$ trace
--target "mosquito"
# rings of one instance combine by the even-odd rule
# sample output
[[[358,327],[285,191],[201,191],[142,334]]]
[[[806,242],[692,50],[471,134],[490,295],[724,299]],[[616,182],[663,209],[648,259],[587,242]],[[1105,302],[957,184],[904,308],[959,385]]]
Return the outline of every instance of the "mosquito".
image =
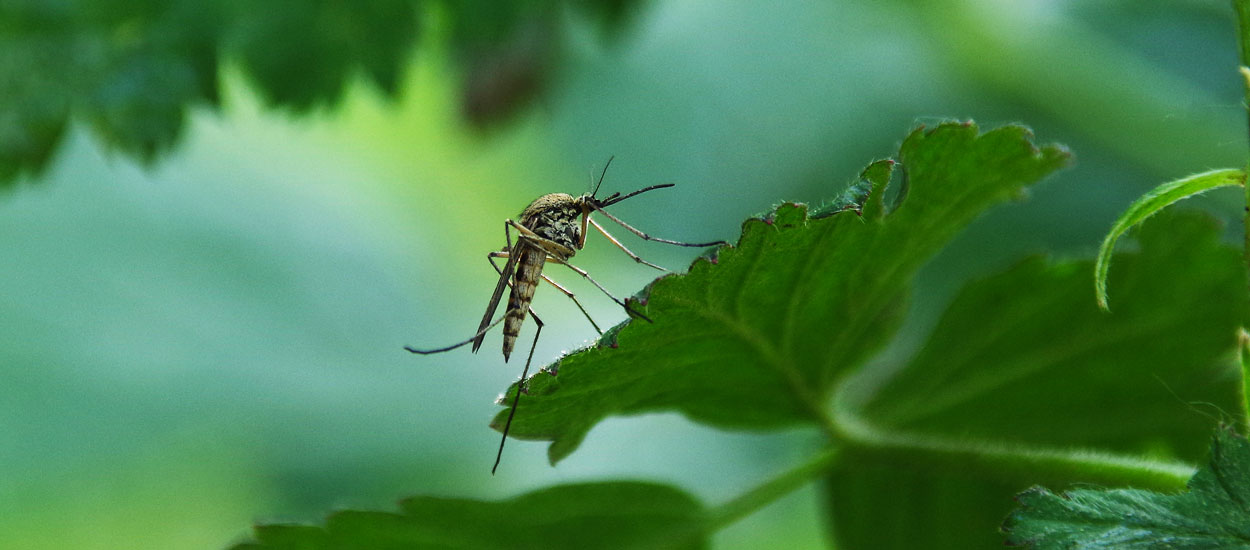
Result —
[[[533,318],[536,329],[517,392],[504,428],[492,473],[497,469],[526,379],[536,345],[544,324],[530,307],[540,277],[572,300],[599,334],[604,333],[576,298],[575,294],[542,273],[545,263],[557,263],[567,267],[595,286],[629,314],[650,322],[651,320],[614,295],[582,269],[568,262],[584,245],[589,225],[636,262],[663,271],[669,271],[643,259],[623,245],[590,216],[599,213],[642,239],[687,247],[706,247],[727,244],[723,241],[704,243],[687,243],[653,237],[631,226],[604,209],[609,206],[646,192],[675,186],[670,183],[651,186],[623,195],[618,192],[603,198],[595,197],[613,158],[609,158],[593,190],[578,197],[563,193],[554,193],[541,196],[528,205],[521,213],[518,222],[508,218],[504,223],[506,244],[502,250],[489,252],[488,260],[500,276],[476,333],[468,339],[449,346],[433,349],[420,349],[404,346],[407,351],[417,354],[432,354],[450,351],[471,343],[474,354],[481,346],[485,335],[498,324],[503,323],[503,357],[508,362],[526,316]],[[502,316],[492,321],[506,287],[511,287],[507,308]],[[496,259],[507,259],[502,269]],[[512,234],[514,230],[518,233],[514,244]]]

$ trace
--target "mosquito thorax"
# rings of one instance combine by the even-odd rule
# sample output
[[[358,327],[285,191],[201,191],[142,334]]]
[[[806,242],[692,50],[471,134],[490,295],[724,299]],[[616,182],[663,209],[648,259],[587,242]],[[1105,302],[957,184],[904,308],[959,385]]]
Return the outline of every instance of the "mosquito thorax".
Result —
[[[576,197],[563,193],[554,193],[541,196],[524,209],[520,216],[519,223],[537,234],[567,247],[571,250],[577,250],[581,237],[581,224],[579,219],[587,208],[585,204],[585,197]]]

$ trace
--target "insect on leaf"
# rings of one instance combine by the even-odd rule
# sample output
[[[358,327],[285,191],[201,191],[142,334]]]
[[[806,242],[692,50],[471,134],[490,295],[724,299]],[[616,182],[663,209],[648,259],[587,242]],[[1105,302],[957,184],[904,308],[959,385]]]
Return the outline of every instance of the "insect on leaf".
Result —
[[[909,194],[888,212],[883,203],[884,191],[898,165],[888,160],[871,164],[856,183],[861,196],[865,180],[869,191],[861,206],[848,200],[810,216],[806,205],[786,203],[766,217],[747,219],[737,245],[722,247],[714,259],[697,259],[687,274],[661,277],[644,293],[640,307],[655,323],[630,322],[615,334],[615,346],[592,347],[561,358],[557,377],[542,373],[532,378],[511,429],[514,437],[552,441],[548,454],[553,463],[572,452],[591,428],[606,416],[657,411],[678,411],[698,421],[722,427],[758,429],[825,422],[827,402],[834,382],[857,366],[888,340],[901,321],[910,281],[916,270],[955,234],[988,207],[1017,195],[1020,191],[1066,163],[1069,153],[1057,146],[1035,147],[1024,127],[1007,126],[983,134],[971,123],[947,123],[930,130],[918,129],[905,139],[896,158],[909,181]],[[506,410],[491,425],[501,428]],[[515,384],[504,401],[505,407],[515,395]]]

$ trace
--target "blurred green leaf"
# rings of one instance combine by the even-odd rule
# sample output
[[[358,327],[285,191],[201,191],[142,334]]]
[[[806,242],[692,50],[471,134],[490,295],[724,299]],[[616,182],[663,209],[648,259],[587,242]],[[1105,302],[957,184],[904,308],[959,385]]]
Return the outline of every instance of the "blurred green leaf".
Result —
[[[518,3],[477,2],[421,3],[414,0],[386,0],[358,3],[329,0],[280,0],[258,3],[236,1],[17,0],[0,3],[0,187],[22,174],[38,174],[45,166],[71,121],[86,122],[106,145],[148,163],[177,143],[188,107],[218,107],[220,60],[235,59],[270,106],[300,111],[336,105],[352,78],[363,77],[392,97],[398,95],[424,20],[448,21],[453,30],[445,38],[459,55],[453,59],[466,66],[465,113],[474,124],[495,123],[527,103],[539,90],[562,37],[558,30],[565,0]],[[614,24],[620,20],[627,0],[577,2],[592,18]]]
[[[357,3],[347,3],[330,0],[278,0],[255,5],[237,15],[237,45],[242,63],[263,95],[272,105],[292,108],[297,111],[337,103],[351,77],[359,70],[389,95],[398,93],[403,69],[418,35],[418,4],[410,0],[387,0]]]
[[[783,204],[769,218],[746,220],[737,246],[720,248],[718,258],[696,260],[688,274],[657,279],[643,298],[646,313],[655,323],[630,322],[617,333],[613,347],[600,346],[576,352],[559,360],[557,377],[543,372],[531,378],[510,431],[517,438],[550,440],[549,456],[553,463],[573,452],[590,428],[608,415],[677,409],[697,421],[730,428],[773,428],[805,422],[828,424],[827,405],[834,383],[887,341],[900,322],[909,283],[916,270],[966,224],[991,205],[1011,197],[1065,163],[1069,154],[1059,146],[1034,147],[1025,128],[1009,125],[983,134],[972,124],[947,123],[930,130],[916,130],[903,143],[898,154],[911,188],[905,202],[887,215],[883,203],[891,164],[878,162],[864,172],[876,191],[864,204],[862,217],[852,210],[810,218],[804,205]],[[501,429],[508,413],[502,410],[491,425]]]
[[[1094,465],[1081,462],[1104,453],[1194,461],[1200,460],[1214,416],[1239,412],[1240,382],[1232,353],[1248,307],[1240,292],[1245,276],[1238,251],[1219,242],[1218,225],[1203,215],[1160,216],[1140,229],[1141,253],[1117,255],[1112,281],[1123,293],[1122,304],[1112,315],[1100,311],[1088,294],[1088,276],[1093,262],[1031,259],[1002,274],[969,284],[954,300],[915,359],[876,388],[847,396],[837,420],[863,423],[867,432],[845,449],[844,460],[828,478],[826,489],[837,539],[847,547],[910,548],[915,540],[927,540],[926,548],[993,548],[1001,545],[994,528],[1010,509],[1012,495],[1034,483],[1058,485],[1079,482],[1173,488],[1183,479],[1162,472],[1129,477],[1119,464],[1132,469],[1133,462],[1110,457]],[[945,444],[968,452],[944,463],[917,449]],[[1034,454],[1068,455],[1071,469],[1051,467],[1031,461]],[[980,468],[977,461],[996,452],[1013,454],[1006,467]]]
[[[669,486],[637,482],[607,482],[563,485],[539,490],[503,501],[491,502],[449,498],[415,497],[402,501],[400,513],[341,511],[330,515],[324,527],[284,524],[259,525],[255,530],[255,541],[236,545],[233,550],[378,550],[464,548],[485,549],[581,549],[589,546],[605,548],[702,548],[708,545],[703,531],[706,515],[702,506],[687,494]]]
[[[1235,185],[1245,185],[1246,174],[1240,169],[1225,169],[1205,172],[1163,184],[1150,191],[1132,203],[1129,207],[1117,220],[1101,245],[1095,267],[1095,287],[1098,304],[1103,310],[1108,309],[1106,285],[1111,256],[1117,239],[1132,227],[1174,203],[1216,188]]]
[[[1002,529],[1009,534],[1006,544],[1044,550],[1081,549],[1164,550],[1250,549],[1250,442],[1227,429],[1218,431],[1212,443],[1208,465],[1199,470],[1188,483],[1189,493],[1166,494],[1134,489],[1076,489],[1057,495],[1041,487],[1035,487],[1017,497],[1021,506],[1008,518]]]
[[[21,0],[0,5],[0,186],[24,172],[36,173],[45,165],[61,137],[71,115],[81,116],[109,145],[145,160],[171,145],[182,128],[184,107],[193,102],[216,103],[217,46],[220,13],[216,5],[193,2],[49,2]]]

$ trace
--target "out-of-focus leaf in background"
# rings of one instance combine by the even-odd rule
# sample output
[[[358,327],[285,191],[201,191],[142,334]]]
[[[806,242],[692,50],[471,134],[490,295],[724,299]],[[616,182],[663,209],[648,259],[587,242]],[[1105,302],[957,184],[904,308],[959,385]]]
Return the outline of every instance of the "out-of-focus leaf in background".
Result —
[[[231,8],[231,23],[223,31],[228,40],[222,46],[237,54],[238,60],[263,96],[274,106],[300,111],[319,106],[332,107],[341,99],[344,90],[354,76],[364,76],[390,96],[399,94],[405,65],[419,39],[421,4],[412,0],[383,0],[364,2],[342,2],[334,0],[277,0],[260,4],[241,2],[219,2]]]
[[[88,123],[102,143],[148,163],[171,148],[181,134],[188,109],[201,106],[218,107],[219,73],[223,60],[239,64],[269,105],[298,112],[337,105],[353,78],[363,77],[391,97],[399,96],[404,73],[424,28],[445,33],[466,69],[463,103],[468,120],[479,125],[495,122],[515,111],[537,93],[561,41],[560,20],[569,3],[562,0],[522,3],[474,2],[423,3],[415,0],[344,2],[333,0],[278,0],[273,2],[123,0],[16,0],[0,4],[0,186],[10,183],[21,173],[39,174],[72,121]],[[615,25],[630,2],[613,0],[602,2],[577,2],[581,13]],[[449,21],[451,32],[440,29]]]
[[[19,172],[37,172],[45,165],[74,116],[90,125],[106,144],[148,161],[173,143],[182,128],[185,109],[192,102],[216,103],[217,95],[218,40],[222,23],[220,10],[215,3],[149,1],[55,2],[20,0],[0,5],[0,184],[11,182]]]
[[[1011,496],[1030,484],[1061,486],[1072,483],[1125,484],[1113,468],[1068,470],[1031,465],[1030,453],[1069,452],[1076,461],[1084,450],[1196,463],[1203,455],[1209,429],[1221,415],[1238,414],[1240,382],[1232,353],[1248,311],[1245,296],[1236,291],[1246,275],[1237,250],[1218,241],[1217,225],[1204,215],[1159,215],[1138,230],[1141,252],[1117,255],[1111,283],[1121,294],[1115,312],[1099,311],[1090,292],[1091,262],[1030,259],[1004,273],[968,284],[950,305],[918,355],[886,380],[854,382],[839,394],[841,418],[868,426],[860,444],[848,446],[846,458],[827,478],[826,493],[837,539],[848,547],[906,548],[922,538],[929,548],[993,548],[1002,544],[995,528],[1011,507]],[[1017,455],[1017,464],[994,473],[973,464],[1001,452]],[[1163,470],[1157,480],[1133,479],[1131,484],[1175,490],[1177,481]],[[919,450],[945,446],[971,450],[945,458]]]

